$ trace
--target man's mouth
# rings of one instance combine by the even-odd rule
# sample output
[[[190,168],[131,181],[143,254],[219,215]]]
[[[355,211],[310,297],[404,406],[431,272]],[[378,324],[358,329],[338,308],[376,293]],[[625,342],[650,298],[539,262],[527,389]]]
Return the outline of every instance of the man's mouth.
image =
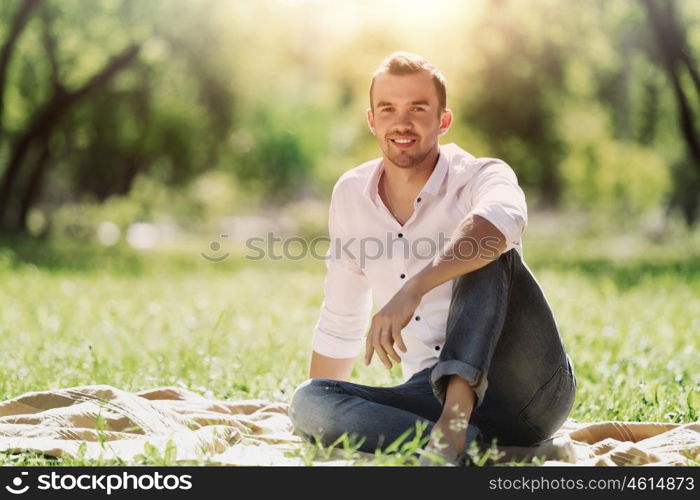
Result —
[[[416,139],[406,138],[390,138],[390,141],[396,145],[398,147],[402,149],[407,148],[414,144],[416,141]]]

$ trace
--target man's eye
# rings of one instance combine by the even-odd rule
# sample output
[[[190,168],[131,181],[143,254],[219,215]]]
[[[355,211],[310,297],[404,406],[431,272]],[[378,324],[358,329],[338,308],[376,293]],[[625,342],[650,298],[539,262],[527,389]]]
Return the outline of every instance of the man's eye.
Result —
[[[415,107],[411,110],[416,111],[425,111],[425,109],[421,107]]]
[[[395,110],[392,108],[388,108],[388,107],[386,108],[382,108],[381,112],[389,112]]]

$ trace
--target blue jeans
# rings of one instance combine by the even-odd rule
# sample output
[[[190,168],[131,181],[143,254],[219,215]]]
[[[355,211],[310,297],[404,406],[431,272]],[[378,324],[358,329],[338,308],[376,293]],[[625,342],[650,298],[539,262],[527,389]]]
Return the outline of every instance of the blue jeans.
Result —
[[[372,453],[387,446],[408,430],[408,439],[415,435],[417,422],[422,422],[428,434],[442,412],[447,381],[452,374],[462,377],[474,388],[477,398],[467,429],[467,446],[472,440],[489,443],[495,438],[500,445],[530,446],[550,437],[566,419],[574,403],[576,384],[573,365],[565,350],[553,315],[540,286],[514,248],[482,268],[453,280],[453,292],[447,321],[446,340],[437,363],[415,374],[403,384],[391,387],[375,387],[328,379],[310,379],[299,386],[292,397],[289,414],[297,432],[307,439],[315,438],[328,446],[344,433],[360,444],[359,450]]]

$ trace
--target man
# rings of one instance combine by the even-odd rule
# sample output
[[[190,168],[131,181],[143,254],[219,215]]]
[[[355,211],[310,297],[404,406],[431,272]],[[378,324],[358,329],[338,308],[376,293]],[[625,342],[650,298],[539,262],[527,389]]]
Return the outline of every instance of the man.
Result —
[[[527,221],[525,198],[510,167],[498,159],[475,157],[453,144],[440,146],[437,139],[448,131],[454,116],[446,106],[445,77],[423,57],[400,51],[389,56],[373,74],[367,120],[383,156],[344,173],[334,187],[329,212],[330,250],[323,303],[313,339],[310,378],[294,392],[289,414],[299,434],[329,444],[345,433],[360,440],[362,452],[387,446],[406,432],[419,432],[422,425],[431,433],[425,456],[439,456],[452,464],[467,461],[465,450],[473,440],[526,447],[550,437],[567,417],[573,404],[576,383],[571,362],[567,355],[547,301],[522,259],[521,236]],[[373,298],[380,310],[372,319],[365,343],[365,365],[375,356],[389,369],[401,362],[405,383],[394,387],[373,387],[347,382],[354,362],[361,349]]]

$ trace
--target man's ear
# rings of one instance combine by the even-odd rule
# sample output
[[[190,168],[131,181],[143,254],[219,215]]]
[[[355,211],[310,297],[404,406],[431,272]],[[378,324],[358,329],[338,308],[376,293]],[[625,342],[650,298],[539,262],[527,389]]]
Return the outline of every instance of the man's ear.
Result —
[[[440,135],[443,135],[447,133],[450,127],[453,120],[453,114],[451,110],[446,108],[441,114],[440,121]]]
[[[376,132],[374,124],[374,118],[372,109],[371,107],[366,109],[368,126],[372,134],[376,136]]]

